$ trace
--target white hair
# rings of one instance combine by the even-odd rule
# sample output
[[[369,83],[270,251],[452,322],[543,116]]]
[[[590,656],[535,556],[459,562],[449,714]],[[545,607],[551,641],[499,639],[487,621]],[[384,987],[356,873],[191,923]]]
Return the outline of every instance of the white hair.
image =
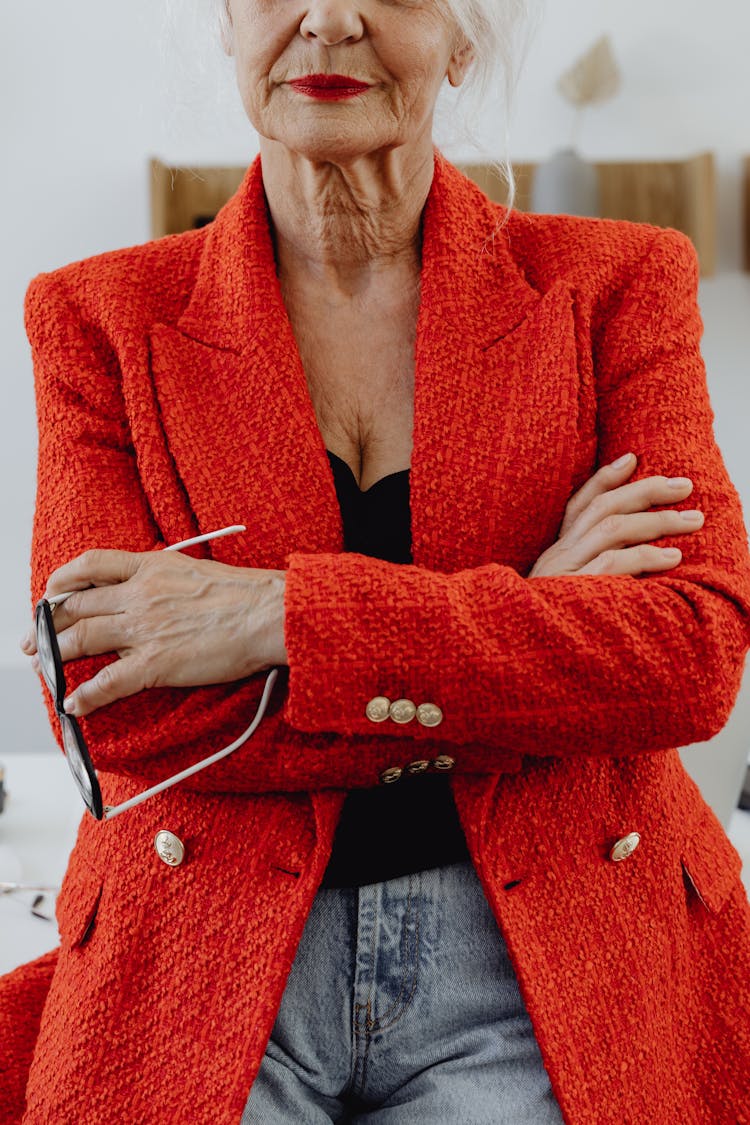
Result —
[[[521,34],[528,23],[532,6],[529,0],[440,0],[441,5],[455,22],[463,36],[471,46],[474,54],[474,62],[469,80],[484,94],[490,87],[499,69],[502,69],[506,94],[510,97],[514,88],[521,60],[520,55]]]
[[[212,0],[213,6],[215,10],[222,41],[224,43],[229,43],[231,39],[231,32],[227,0]]]
[[[516,192],[515,179],[509,153],[510,112],[520,69],[539,13],[541,0],[438,0],[472,49],[474,58],[458,101],[478,109],[498,81],[503,93],[503,156],[483,154],[507,186],[508,212],[512,208]],[[463,115],[464,137],[481,150],[469,127],[470,114],[468,110]]]

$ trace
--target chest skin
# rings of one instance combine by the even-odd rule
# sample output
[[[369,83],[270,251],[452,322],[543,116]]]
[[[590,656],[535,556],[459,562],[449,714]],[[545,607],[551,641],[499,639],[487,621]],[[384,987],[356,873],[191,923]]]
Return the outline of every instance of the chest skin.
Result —
[[[366,490],[383,477],[410,467],[413,441],[415,345],[419,297],[418,276],[405,277],[400,273],[390,278],[382,278],[362,291],[342,294],[323,286],[282,284],[284,301],[300,355],[314,411],[326,447],[348,463],[361,489]]]

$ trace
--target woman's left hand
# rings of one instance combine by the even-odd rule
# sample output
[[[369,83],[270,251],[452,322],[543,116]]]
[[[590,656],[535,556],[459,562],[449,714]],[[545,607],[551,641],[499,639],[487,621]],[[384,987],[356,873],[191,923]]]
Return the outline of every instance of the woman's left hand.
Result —
[[[149,687],[182,687],[232,682],[287,661],[283,632],[285,577],[284,571],[241,568],[171,552],[136,553],[113,550],[89,550],[55,571],[49,579],[45,598],[71,590],[77,591],[56,608],[54,619],[62,661],[114,652],[121,658],[103,667],[96,676],[80,685],[66,700],[65,711],[83,717],[96,709]],[[37,652],[33,631],[21,642],[28,656]]]

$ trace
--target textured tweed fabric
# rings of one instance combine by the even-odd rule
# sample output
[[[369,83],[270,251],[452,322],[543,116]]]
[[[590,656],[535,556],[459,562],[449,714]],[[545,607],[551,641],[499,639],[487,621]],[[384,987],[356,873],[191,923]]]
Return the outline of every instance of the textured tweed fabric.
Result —
[[[454,757],[453,789],[472,857],[509,949],[557,1099],[569,1125],[735,1125],[750,1122],[750,908],[739,877],[740,859],[682,767],[675,746],[707,739],[723,726],[735,700],[750,635],[750,564],[740,505],[716,447],[699,343],[696,257],[684,236],[634,224],[515,214],[498,230],[502,212],[439,157],[424,220],[422,289],[416,348],[414,451],[411,471],[413,566],[341,554],[342,529],[333,480],[277,282],[259,163],[210,227],[73,264],[32,282],[25,309],[35,365],[40,423],[39,486],[33,553],[33,597],[54,567],[90,546],[146,550],[237,521],[249,531],[211,544],[212,557],[237,565],[288,567],[286,638],[291,666],[257,735],[229,760],[106,825],[84,818],[59,903],[60,953],[0,981],[2,1019],[3,1123],[20,1121],[31,1041],[40,1026],[25,1091],[27,1124],[233,1125],[239,1122],[330,847],[345,789],[376,784],[381,769],[443,754]],[[639,456],[638,474],[691,475],[706,526],[679,542],[684,562],[667,576],[526,578],[535,559],[556,537],[568,497],[595,469],[630,449]],[[230,742],[247,723],[261,691],[256,681],[196,690],[154,690],[106,708],[84,723],[108,804]],[[446,716],[438,728],[369,722],[364,705],[375,695],[437,703]],[[166,827],[185,843],[185,862],[170,869],[154,853],[153,835]],[[622,863],[609,858],[616,840],[638,831],[641,845]],[[101,663],[89,659],[67,669],[71,686]]]

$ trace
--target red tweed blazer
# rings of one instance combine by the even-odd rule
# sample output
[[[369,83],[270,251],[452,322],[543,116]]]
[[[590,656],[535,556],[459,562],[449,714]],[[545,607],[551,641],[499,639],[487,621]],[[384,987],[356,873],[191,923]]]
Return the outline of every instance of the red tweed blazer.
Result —
[[[383,768],[445,753],[454,758],[453,789],[473,860],[507,943],[557,1099],[569,1125],[733,1125],[750,1121],[750,913],[736,852],[683,769],[675,747],[710,738],[724,724],[735,700],[749,638],[750,567],[740,505],[716,446],[699,345],[695,255],[678,233],[622,223],[514,214],[499,231],[500,210],[439,157],[424,220],[422,291],[417,336],[412,498],[414,565],[405,567],[342,553],[342,530],[333,481],[276,279],[259,163],[210,227],[76,263],[32,282],[26,308],[39,396],[40,468],[33,555],[33,597],[54,567],[91,545],[146,550],[236,521],[249,530],[208,547],[215,558],[235,565],[288,568],[286,627],[289,665],[258,734],[231,759],[107,824],[84,817],[59,902],[60,950],[0,981],[0,1121],[33,1124],[237,1125],[265,1047],[305,919],[325,867],[345,790],[376,784]],[[684,562],[666,576],[527,578],[532,563],[556,537],[568,497],[597,467],[632,449],[639,457],[638,474],[691,475],[706,526],[680,542]],[[262,676],[244,682],[196,690],[154,690],[104,709],[85,724],[108,804],[232,741],[254,711]],[[364,707],[375,695],[438,703],[445,717],[438,728],[369,722]],[[174,869],[159,860],[152,841],[166,827],[185,842],[186,860]],[[635,831],[641,845],[621,863],[609,858],[614,843]],[[96,664],[68,667],[73,685]]]

